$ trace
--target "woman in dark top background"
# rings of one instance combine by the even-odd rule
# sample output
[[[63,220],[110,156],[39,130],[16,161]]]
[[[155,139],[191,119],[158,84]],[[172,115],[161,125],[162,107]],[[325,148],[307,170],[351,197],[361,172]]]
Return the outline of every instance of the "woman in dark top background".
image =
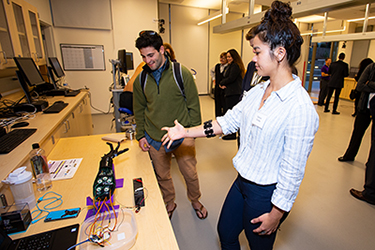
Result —
[[[227,53],[223,51],[220,55],[220,63],[216,64],[214,70],[214,81],[215,87],[214,91],[215,103],[215,117],[222,116],[225,114],[225,106],[224,91],[220,86],[221,80],[223,79],[223,75],[225,70],[227,66]]]
[[[239,101],[240,96],[242,93],[242,81],[245,74],[245,70],[244,65],[240,56],[235,49],[232,49],[227,52],[228,65],[224,72],[224,78],[221,80],[220,85],[221,88],[224,89],[225,101],[225,107],[224,114],[228,110],[233,108]],[[227,140],[232,140],[236,139],[236,134],[234,133],[222,137],[222,139]]]
[[[354,77],[357,83],[364,70],[367,66],[373,62],[373,60],[369,58],[366,58],[362,60],[359,65],[359,70],[355,77]],[[359,100],[361,95],[361,92],[357,91],[355,97],[354,113],[352,115],[353,117],[356,116],[358,107]]]
[[[347,149],[343,156],[338,158],[339,161],[354,161],[355,158],[358,152],[364,135],[371,122],[371,116],[369,108],[365,107],[358,107],[359,100],[362,93],[358,91],[356,95],[355,104],[355,112],[353,115],[355,117],[353,129],[350,141]],[[361,61],[359,66],[359,70],[356,76],[355,75],[355,79],[358,83],[358,81],[364,70],[367,66],[373,62],[370,58],[366,58]]]

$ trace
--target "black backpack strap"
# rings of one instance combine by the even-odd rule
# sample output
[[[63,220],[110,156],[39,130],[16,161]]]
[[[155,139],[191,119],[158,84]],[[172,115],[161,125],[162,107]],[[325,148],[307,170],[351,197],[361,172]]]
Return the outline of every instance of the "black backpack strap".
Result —
[[[184,90],[184,86],[182,74],[181,67],[180,63],[176,62],[172,62],[173,70],[173,74],[175,81],[177,84],[179,88],[181,93],[186,100],[186,98]]]
[[[143,93],[146,91],[144,91],[145,89],[146,82],[147,80],[147,74],[143,69],[140,74],[140,82]]]

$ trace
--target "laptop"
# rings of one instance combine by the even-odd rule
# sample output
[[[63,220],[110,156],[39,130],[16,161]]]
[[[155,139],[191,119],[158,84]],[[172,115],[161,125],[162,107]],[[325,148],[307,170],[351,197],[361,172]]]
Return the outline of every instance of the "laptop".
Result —
[[[77,240],[79,231],[79,224],[72,225],[57,229],[40,233],[15,240],[11,239],[1,227],[0,230],[0,250],[26,250],[41,249],[62,250],[66,250],[71,247],[77,244]]]

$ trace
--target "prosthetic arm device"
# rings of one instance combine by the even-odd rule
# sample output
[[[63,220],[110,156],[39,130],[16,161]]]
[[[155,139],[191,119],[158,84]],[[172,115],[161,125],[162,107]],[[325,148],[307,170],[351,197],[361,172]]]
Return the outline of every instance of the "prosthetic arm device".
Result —
[[[118,143],[117,147],[114,149],[111,143],[106,142],[110,146],[110,151],[102,157],[100,163],[99,170],[93,185],[93,193],[95,201],[99,201],[110,200],[114,192],[116,187],[113,160],[115,157],[129,150],[128,148],[124,149],[125,150],[118,151],[119,147],[120,147],[120,143]]]

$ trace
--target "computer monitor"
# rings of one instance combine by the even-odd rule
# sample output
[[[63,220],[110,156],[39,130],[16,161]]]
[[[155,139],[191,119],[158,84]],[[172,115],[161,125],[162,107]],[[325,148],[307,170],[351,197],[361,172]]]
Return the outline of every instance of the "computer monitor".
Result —
[[[55,57],[49,57],[49,62],[54,73],[58,78],[60,78],[64,76],[65,76],[65,74],[60,64],[58,59]]]
[[[29,86],[33,87],[34,86],[42,85],[46,83],[43,78],[40,72],[33,59],[32,58],[22,57],[14,57],[14,60],[18,68],[25,78],[25,80]]]
[[[119,68],[120,71],[126,74],[128,70],[133,70],[134,68],[133,57],[133,53],[131,52],[126,52],[126,50],[124,49],[118,51],[118,60],[120,61]]]
[[[133,57],[133,53],[131,52],[126,52],[126,62],[127,70],[133,70],[134,68]]]

